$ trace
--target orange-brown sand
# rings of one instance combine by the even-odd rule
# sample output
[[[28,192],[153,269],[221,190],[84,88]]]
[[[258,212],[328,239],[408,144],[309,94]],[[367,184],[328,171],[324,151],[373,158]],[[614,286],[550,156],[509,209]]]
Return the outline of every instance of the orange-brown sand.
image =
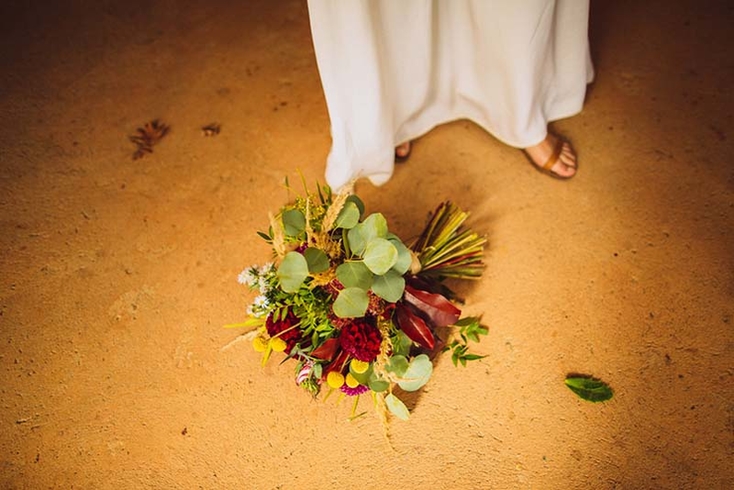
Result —
[[[709,489],[734,487],[734,341],[734,197],[732,8],[728,2],[593,2],[590,34],[597,75],[581,114],[553,125],[579,150],[580,172],[571,182],[559,182],[535,172],[522,155],[465,121],[441,126],[416,142],[412,156],[381,189],[361,182],[357,190],[372,211],[383,211],[393,229],[406,239],[419,231],[429,210],[446,198],[473,212],[469,224],[489,237],[484,278],[461,289],[467,314],[481,314],[491,333],[476,349],[487,358],[459,370],[441,357],[429,384],[413,404],[410,422],[391,421],[392,450],[366,397],[360,404],[369,413],[350,424],[348,403],[314,401],[293,383],[293,365],[273,362],[261,369],[259,355],[222,325],[243,320],[250,295],[235,279],[242,268],[269,259],[269,247],[254,234],[287,198],[282,179],[320,181],[330,143],[328,118],[311,45],[306,4],[301,1],[200,2],[79,0],[67,2],[10,2],[0,8],[0,353],[2,407],[0,411],[0,488],[51,488],[434,489]],[[613,400],[595,405],[577,398],[562,382],[570,371],[597,375],[616,389]],[[131,160],[135,147],[127,138],[142,124],[157,117],[171,126],[171,132],[143,159]],[[205,138],[200,127],[219,122],[222,133]]]

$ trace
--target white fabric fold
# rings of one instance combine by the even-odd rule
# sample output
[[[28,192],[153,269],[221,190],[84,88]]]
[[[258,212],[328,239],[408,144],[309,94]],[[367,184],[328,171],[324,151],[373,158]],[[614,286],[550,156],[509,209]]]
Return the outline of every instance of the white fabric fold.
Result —
[[[523,148],[537,144],[546,137],[548,122],[574,115],[581,110],[587,85],[593,78],[588,41],[589,0],[308,0],[314,47],[331,123],[332,148],[327,159],[326,180],[334,189],[359,177],[368,177],[376,186],[385,183],[393,173],[395,146],[423,135],[437,125],[459,119],[471,120],[508,145]]]

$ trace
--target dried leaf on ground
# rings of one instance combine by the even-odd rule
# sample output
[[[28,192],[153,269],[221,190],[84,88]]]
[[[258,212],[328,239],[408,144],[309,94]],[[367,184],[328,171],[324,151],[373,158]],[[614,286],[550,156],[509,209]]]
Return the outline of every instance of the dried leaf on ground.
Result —
[[[137,134],[129,136],[130,141],[136,144],[137,148],[133,155],[134,160],[141,158],[147,153],[153,153],[153,146],[159,142],[169,131],[169,127],[156,119],[145,124],[144,126],[137,129]]]
[[[201,128],[203,136],[210,137],[215,136],[219,134],[221,130],[221,125],[217,123],[212,123],[210,124],[205,126]]]

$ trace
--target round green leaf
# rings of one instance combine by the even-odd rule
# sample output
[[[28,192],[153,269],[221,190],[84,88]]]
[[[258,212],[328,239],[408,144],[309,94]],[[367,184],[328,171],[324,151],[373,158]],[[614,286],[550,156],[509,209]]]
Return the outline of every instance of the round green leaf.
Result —
[[[385,238],[388,233],[387,221],[381,213],[373,213],[366,218],[363,223],[365,231],[365,238],[369,241],[374,238]]]
[[[402,378],[398,381],[398,385],[405,391],[415,391],[419,389],[427,383],[432,373],[433,367],[431,362],[427,355],[421,354],[413,359],[410,363]]]
[[[355,203],[348,200],[344,205],[336,219],[335,228],[339,228],[350,229],[357,225],[359,221],[360,213],[359,209]]]
[[[365,210],[365,206],[361,199],[356,195],[352,194],[348,196],[346,201],[354,203],[357,207],[361,216],[364,212]]]
[[[395,355],[408,356],[411,348],[414,342],[400,329],[397,333],[396,337],[393,341],[393,351]]]
[[[371,288],[376,295],[389,302],[394,303],[398,301],[403,295],[405,287],[405,280],[402,275],[390,269],[385,275],[381,275],[375,276]]]
[[[285,292],[292,293],[296,292],[308,275],[308,265],[303,255],[297,252],[289,252],[284,258],[277,270],[277,276],[280,282],[282,288]]]
[[[334,314],[341,318],[354,318],[364,316],[369,303],[369,299],[366,291],[360,288],[354,287],[349,287],[340,291],[339,295],[334,302],[332,307]]]
[[[370,377],[370,378],[367,384],[371,390],[378,393],[385,391],[389,388],[390,384],[387,380],[378,376],[373,370]]]
[[[349,248],[355,255],[361,256],[366,248],[367,242],[367,238],[365,234],[365,228],[363,223],[360,223],[348,230],[347,236],[347,240]]]
[[[321,250],[317,248],[310,247],[305,250],[303,254],[308,266],[308,271],[311,273],[319,273],[328,270],[330,266],[330,262],[327,255]]]
[[[409,366],[409,364],[405,356],[399,355],[393,355],[388,361],[385,366],[385,369],[389,372],[394,373],[397,377],[402,377],[407,370]]]
[[[305,231],[306,221],[304,214],[300,211],[296,209],[283,210],[282,219],[285,234],[290,237],[296,237]]]
[[[407,408],[404,403],[391,393],[385,396],[385,402],[387,407],[394,415],[402,420],[409,420],[409,412]]]
[[[371,364],[366,371],[362,373],[358,373],[352,369],[351,365],[350,363],[349,371],[352,375],[360,384],[364,385],[368,385],[369,381],[373,374],[373,368]]]
[[[389,241],[394,245],[398,252],[398,257],[394,266],[393,265],[393,270],[397,272],[398,274],[403,275],[409,270],[412,263],[412,255],[410,251],[399,239],[390,237]]]
[[[398,252],[395,246],[389,241],[383,238],[373,238],[368,242],[364,252],[363,259],[366,266],[374,273],[381,276],[391,269],[396,262],[398,257]]]
[[[353,261],[341,264],[337,267],[336,272],[337,279],[346,287],[356,287],[366,291],[369,290],[373,280],[373,274],[362,261]]]

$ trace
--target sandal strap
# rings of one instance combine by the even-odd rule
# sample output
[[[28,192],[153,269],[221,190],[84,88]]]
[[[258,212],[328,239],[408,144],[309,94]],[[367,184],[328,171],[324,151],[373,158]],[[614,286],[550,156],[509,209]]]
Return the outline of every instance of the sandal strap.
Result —
[[[552,153],[542,168],[547,171],[550,171],[553,166],[558,160],[562,151],[563,146],[564,142],[560,137],[557,141]]]

